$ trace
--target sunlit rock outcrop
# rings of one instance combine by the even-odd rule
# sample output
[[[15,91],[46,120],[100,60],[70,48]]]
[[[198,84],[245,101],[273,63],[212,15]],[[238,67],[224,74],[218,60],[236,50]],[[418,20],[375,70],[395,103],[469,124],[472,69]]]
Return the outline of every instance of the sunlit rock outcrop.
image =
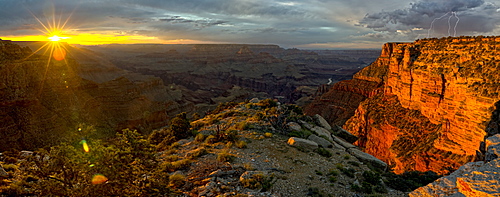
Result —
[[[493,135],[499,123],[491,121],[497,109],[495,105],[500,99],[500,78],[498,74],[500,67],[499,53],[497,49],[500,45],[500,37],[462,37],[452,38],[418,40],[413,43],[385,43],[381,56],[376,62],[357,73],[352,81],[344,82],[350,84],[342,86],[353,88],[347,90],[335,86],[321,97],[332,95],[323,102],[319,98],[313,105],[321,106],[336,106],[329,109],[342,109],[342,114],[354,114],[342,127],[359,137],[356,145],[364,147],[366,152],[371,154],[394,166],[394,170],[399,173],[410,170],[426,171],[431,170],[440,173],[445,173],[475,159],[481,143],[488,134]],[[326,117],[330,123],[342,123],[348,116],[334,116],[330,114],[339,114],[338,110],[327,110],[323,109],[320,114]],[[359,89],[370,83],[375,84],[364,89],[365,95]],[[350,110],[358,105],[355,112]]]

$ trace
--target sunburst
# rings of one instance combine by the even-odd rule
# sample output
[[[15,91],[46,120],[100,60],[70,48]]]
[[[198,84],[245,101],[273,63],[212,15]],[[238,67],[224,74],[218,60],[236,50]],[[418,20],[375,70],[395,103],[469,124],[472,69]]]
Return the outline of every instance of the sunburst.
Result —
[[[35,28],[46,36],[46,43],[33,52],[32,54],[25,58],[25,60],[38,53],[43,50],[43,54],[44,56],[48,54],[48,58],[47,63],[45,69],[44,78],[46,79],[48,70],[50,65],[53,60],[58,61],[63,61],[68,67],[68,62],[66,61],[66,57],[69,52],[67,45],[64,41],[71,38],[70,36],[65,34],[65,29],[68,22],[73,14],[75,10],[63,21],[62,13],[58,17],[53,9],[51,16],[45,16],[45,23],[37,16],[32,12],[28,10],[30,13],[39,24],[41,28]],[[41,94],[46,80],[43,80],[41,85],[39,94]],[[65,87],[68,88],[68,86]]]

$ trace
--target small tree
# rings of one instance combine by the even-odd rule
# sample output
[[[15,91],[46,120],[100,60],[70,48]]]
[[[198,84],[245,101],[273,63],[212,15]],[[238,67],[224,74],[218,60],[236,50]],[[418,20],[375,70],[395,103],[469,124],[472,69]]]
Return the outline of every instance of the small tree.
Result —
[[[171,120],[170,131],[176,139],[177,140],[186,138],[190,136],[189,129],[190,131],[191,126],[189,121],[185,112],[178,114],[176,117]]]

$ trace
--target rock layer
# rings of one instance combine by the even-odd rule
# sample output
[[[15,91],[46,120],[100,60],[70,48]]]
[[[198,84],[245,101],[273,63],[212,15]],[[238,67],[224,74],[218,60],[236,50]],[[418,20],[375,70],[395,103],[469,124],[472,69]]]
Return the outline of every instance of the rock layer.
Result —
[[[313,103],[306,111],[313,112],[317,106],[323,106],[319,114],[325,117],[331,123],[342,124],[345,119],[349,119],[342,127],[360,138],[355,144],[365,148],[365,152],[375,156],[394,167],[395,171],[399,173],[411,170],[426,171],[430,170],[440,173],[446,173],[450,169],[454,169],[474,159],[482,142],[487,134],[484,130],[493,131],[499,126],[493,119],[495,115],[495,105],[500,99],[500,78],[497,73],[500,66],[499,53],[497,49],[500,45],[500,37],[461,37],[457,38],[429,39],[419,40],[413,43],[388,43],[384,45],[381,55],[374,63],[355,74],[354,79],[334,86]]]

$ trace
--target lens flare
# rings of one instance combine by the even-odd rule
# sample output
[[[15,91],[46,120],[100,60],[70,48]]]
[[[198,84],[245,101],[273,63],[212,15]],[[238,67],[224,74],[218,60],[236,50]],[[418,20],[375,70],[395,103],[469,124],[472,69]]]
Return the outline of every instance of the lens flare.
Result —
[[[101,174],[95,174],[92,179],[91,183],[94,184],[100,184],[104,183],[108,181],[108,178]]]
[[[66,55],[66,50],[61,47],[56,47],[56,49],[54,49],[53,54],[53,58],[58,61],[61,61],[65,59]]]
[[[85,152],[89,152],[90,150],[88,145],[86,141],[87,140],[83,140],[79,143],[83,145],[83,148]]]

